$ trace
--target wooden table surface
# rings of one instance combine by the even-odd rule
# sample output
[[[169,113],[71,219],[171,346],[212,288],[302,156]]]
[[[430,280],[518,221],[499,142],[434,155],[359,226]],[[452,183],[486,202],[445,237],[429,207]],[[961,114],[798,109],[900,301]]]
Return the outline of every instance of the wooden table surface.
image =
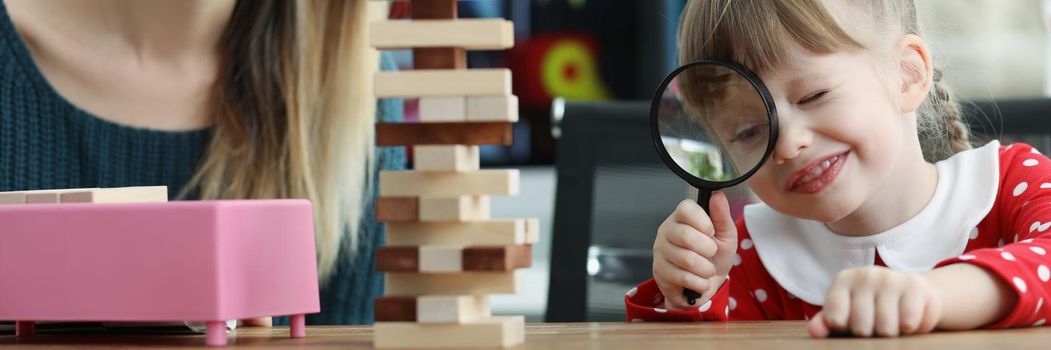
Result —
[[[946,349],[980,349],[984,350],[1013,348],[1028,349],[1051,348],[1051,327],[1006,330],[941,333],[901,338],[879,339],[838,338],[834,339],[810,339],[805,332],[805,322],[775,322],[685,323],[598,323],[527,324],[526,344],[512,349],[615,349],[652,350],[692,349],[846,349],[853,350],[876,349],[916,349],[923,350]],[[262,328],[240,328],[230,338],[232,348],[253,347],[272,349],[312,348],[321,349],[372,349],[371,342],[372,328],[363,326],[324,326],[308,328],[307,338],[289,339],[286,327]],[[47,334],[18,339],[12,335],[0,335],[0,347],[15,345],[26,348],[134,348],[147,347],[151,349],[204,347],[204,335],[171,336]]]

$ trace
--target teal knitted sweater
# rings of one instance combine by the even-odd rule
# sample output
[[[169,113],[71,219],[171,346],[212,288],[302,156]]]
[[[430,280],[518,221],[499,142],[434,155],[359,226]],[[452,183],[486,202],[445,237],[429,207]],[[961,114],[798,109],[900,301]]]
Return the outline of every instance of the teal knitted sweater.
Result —
[[[74,106],[55,91],[40,72],[7,13],[5,5],[0,0],[0,191],[58,188],[109,187],[160,185],[168,185],[170,196],[175,196],[184,186],[192,175],[211,137],[210,129],[182,132],[168,132],[128,127],[103,120]],[[373,322],[373,298],[382,294],[383,286],[381,275],[374,270],[374,248],[382,244],[385,228],[374,220],[373,193],[368,193],[360,227],[361,240],[356,252],[341,251],[335,274],[321,288],[321,313],[307,316],[309,324],[363,324]],[[404,150],[396,148],[377,148],[377,167],[381,169],[397,169],[405,167]],[[384,100],[378,104],[378,119],[385,121],[399,121],[403,115],[400,100]],[[390,69],[394,64],[384,59],[384,69]],[[286,320],[278,319],[276,323],[281,324]]]

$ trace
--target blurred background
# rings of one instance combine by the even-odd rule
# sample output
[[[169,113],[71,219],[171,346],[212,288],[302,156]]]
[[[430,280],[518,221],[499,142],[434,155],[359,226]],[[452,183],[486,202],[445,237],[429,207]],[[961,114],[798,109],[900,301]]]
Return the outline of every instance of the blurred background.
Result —
[[[541,243],[534,247],[534,266],[523,272],[524,287],[519,294],[492,297],[495,314],[526,314],[528,321],[624,321],[623,293],[650,276],[650,250],[657,227],[680,200],[691,197],[688,186],[668,171],[656,156],[647,130],[649,100],[661,78],[677,66],[675,45],[677,22],[685,0],[468,0],[459,2],[459,18],[502,17],[515,22],[515,48],[505,51],[468,53],[469,68],[508,67],[513,71],[513,92],[520,99],[520,122],[515,125],[515,144],[509,147],[482,147],[482,166],[491,168],[512,167],[522,169],[520,196],[492,199],[493,217],[536,217],[541,219]],[[917,0],[926,35],[946,80],[962,100],[966,114],[980,144],[991,138],[1026,141],[1049,154],[1051,128],[1044,115],[1051,111],[1047,97],[1051,91],[1051,47],[1048,34],[1051,0]],[[412,69],[411,51],[388,52],[402,69]],[[738,189],[731,192],[735,214],[750,200],[746,190]],[[394,2],[389,16],[393,18],[409,18],[409,2]],[[405,99],[406,119],[415,120],[416,100]]]

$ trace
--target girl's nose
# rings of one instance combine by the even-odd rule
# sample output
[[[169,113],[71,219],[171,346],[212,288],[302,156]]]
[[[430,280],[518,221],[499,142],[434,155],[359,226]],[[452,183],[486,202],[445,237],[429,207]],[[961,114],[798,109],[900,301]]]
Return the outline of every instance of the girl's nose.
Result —
[[[777,142],[772,157],[776,164],[781,165],[799,156],[803,150],[810,146],[813,141],[813,134],[802,121],[796,119],[789,116],[778,115],[779,131]]]

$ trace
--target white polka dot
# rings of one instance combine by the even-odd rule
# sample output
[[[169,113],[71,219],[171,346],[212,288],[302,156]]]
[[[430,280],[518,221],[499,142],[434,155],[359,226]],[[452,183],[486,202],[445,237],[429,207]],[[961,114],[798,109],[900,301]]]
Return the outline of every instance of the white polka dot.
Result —
[[[1010,261],[1016,261],[1014,255],[1009,252],[1005,252],[1007,251],[1001,253],[1001,257],[1005,260]]]
[[[1032,246],[1034,247],[1029,247],[1030,250],[1037,254],[1042,256],[1045,255],[1046,255],[1046,250],[1040,247]]]
[[[1037,270],[1038,276],[1042,282],[1048,282],[1051,278],[1051,269],[1044,265],[1040,265]]]
[[[663,314],[667,312],[667,310],[662,308],[654,308],[654,311],[658,313]]]
[[[708,300],[699,307],[698,310],[701,312],[706,312],[711,308],[712,304],[712,300]]]
[[[1032,325],[1035,327],[1043,326],[1044,325],[1046,320],[1045,319],[1041,319],[1039,320]]]
[[[740,245],[742,249],[747,250],[753,247],[753,241],[749,239],[745,239],[741,241]]]
[[[1031,233],[1037,230],[1041,224],[1041,222],[1037,221],[1032,223],[1029,229],[1030,234]]]
[[[627,294],[628,297],[634,297],[637,293],[637,287],[635,288],[633,288],[628,291]]]
[[[1040,186],[1041,189],[1051,189],[1051,183],[1042,183]]]
[[[727,306],[724,310],[724,312],[727,318],[729,318],[729,316],[730,308],[728,307]]]
[[[973,255],[962,255],[958,257],[959,259],[964,261],[971,260],[975,259],[977,257]]]
[[[1039,161],[1036,159],[1027,159],[1023,163],[1022,162],[1023,166],[1031,167],[1039,164]]]
[[[731,297],[729,297],[728,302],[728,309],[732,310],[736,309],[737,305],[737,302],[735,298]]]
[[[1039,312],[1043,305],[1044,301],[1043,297],[1038,300],[1038,303],[1034,311],[1034,314],[1039,313]]]
[[[976,227],[971,230],[969,235],[969,239],[973,240],[979,237],[979,231],[977,227]]]
[[[1030,243],[1034,240],[1032,239],[1026,239],[1024,240],[1023,240],[1019,243]]]
[[[1027,287],[1025,282],[1019,277],[1013,277],[1012,281],[1017,289],[1023,293],[1027,292]]]
[[[1032,148],[1031,151],[1031,153],[1036,154],[1041,154],[1036,148]]]
[[[1028,201],[1023,202],[1021,206],[1020,207],[1020,208],[1024,208],[1031,202],[1027,200]]]
[[[736,253],[733,259],[733,266],[737,266],[741,264],[742,262],[742,258],[737,254]]]
[[[1051,222],[1047,222],[1041,224],[1038,229],[1041,232],[1047,231],[1050,227],[1051,229]]]
[[[1024,182],[1021,182],[1015,187],[1013,191],[1013,195],[1017,197],[1024,193],[1028,186],[1028,183]]]
[[[756,298],[759,302],[764,302],[766,301],[768,296],[765,290],[761,289],[757,289],[754,293],[754,294]]]
[[[643,319],[635,318],[636,319],[631,319],[630,323],[631,322],[637,323],[640,322],[644,322],[644,320]]]
[[[1015,234],[1012,242],[1016,242],[1020,239],[1019,238],[1018,234]]]

